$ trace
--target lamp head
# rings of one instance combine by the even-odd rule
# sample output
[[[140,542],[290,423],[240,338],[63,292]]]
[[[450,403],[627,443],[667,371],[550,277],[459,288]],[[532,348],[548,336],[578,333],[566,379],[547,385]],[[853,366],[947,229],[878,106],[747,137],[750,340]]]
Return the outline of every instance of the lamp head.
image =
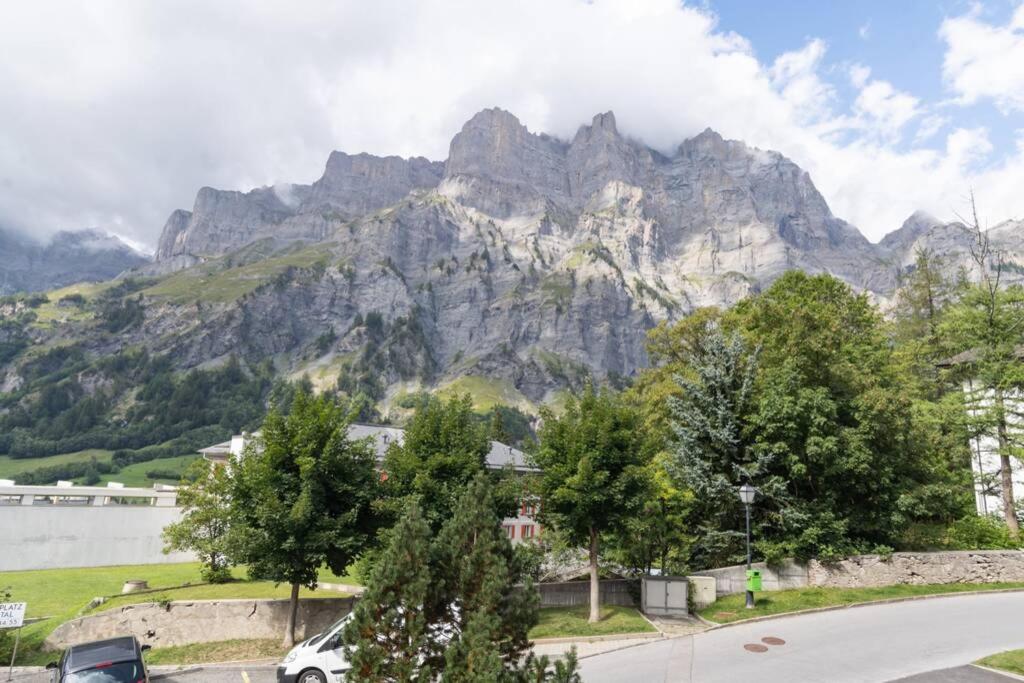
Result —
[[[744,505],[749,505],[753,503],[757,493],[757,489],[752,486],[748,483],[744,483],[739,490],[739,496]]]

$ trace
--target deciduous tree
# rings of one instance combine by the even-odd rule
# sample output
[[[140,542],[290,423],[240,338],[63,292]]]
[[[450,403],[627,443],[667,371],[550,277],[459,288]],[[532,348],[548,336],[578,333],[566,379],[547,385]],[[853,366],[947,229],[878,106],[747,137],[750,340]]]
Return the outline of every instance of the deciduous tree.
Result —
[[[263,424],[261,436],[253,441],[239,458],[232,461],[231,511],[233,556],[247,565],[252,576],[290,584],[291,600],[284,645],[294,644],[294,628],[300,587],[316,588],[318,570],[326,564],[334,573],[342,573],[374,540],[380,521],[371,504],[379,495],[375,455],[369,443],[348,439],[349,420],[342,408],[329,396],[314,397],[301,390],[294,397],[287,417],[272,409]]]
[[[649,489],[649,482],[642,451],[643,437],[636,411],[622,401],[619,395],[609,390],[598,391],[589,386],[579,399],[570,398],[562,415],[557,417],[548,409],[542,410],[543,426],[540,433],[540,446],[534,459],[542,471],[539,480],[541,499],[541,519],[560,528],[573,543],[587,547],[590,567],[590,622],[600,619],[598,566],[600,534],[621,529],[625,521],[638,512]]]
[[[164,552],[181,551],[193,551],[202,563],[201,575],[204,580],[215,583],[231,580],[229,551],[230,501],[231,482],[225,467],[200,459],[189,467],[183,479],[184,485],[177,490],[177,503],[182,509],[182,518],[164,528],[163,535],[165,542]]]

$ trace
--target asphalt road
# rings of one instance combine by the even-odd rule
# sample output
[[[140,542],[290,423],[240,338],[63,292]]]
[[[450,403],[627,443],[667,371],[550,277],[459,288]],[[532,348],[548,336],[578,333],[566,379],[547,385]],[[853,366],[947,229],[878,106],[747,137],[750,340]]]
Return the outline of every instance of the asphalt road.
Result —
[[[977,669],[949,673],[942,670],[958,668],[994,652],[1024,647],[1024,593],[999,593],[983,595],[951,597],[863,607],[783,618],[718,629],[688,637],[663,640],[583,659],[580,664],[585,683],[653,682],[662,683],[734,683],[741,680],[762,683],[820,683],[885,682],[931,672],[929,677],[910,679],[916,682],[987,681],[994,679],[977,677],[988,673]]]

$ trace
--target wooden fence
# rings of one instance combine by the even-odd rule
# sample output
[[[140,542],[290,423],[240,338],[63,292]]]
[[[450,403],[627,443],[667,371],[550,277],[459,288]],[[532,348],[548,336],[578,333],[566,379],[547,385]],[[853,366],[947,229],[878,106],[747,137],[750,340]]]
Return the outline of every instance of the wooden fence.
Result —
[[[590,586],[589,581],[572,581],[568,582],[546,583],[538,584],[540,599],[542,607],[568,606],[580,606],[589,604]],[[625,579],[612,579],[610,580],[601,580],[599,590],[600,604],[610,605],[637,606],[635,595],[639,590],[638,582]]]

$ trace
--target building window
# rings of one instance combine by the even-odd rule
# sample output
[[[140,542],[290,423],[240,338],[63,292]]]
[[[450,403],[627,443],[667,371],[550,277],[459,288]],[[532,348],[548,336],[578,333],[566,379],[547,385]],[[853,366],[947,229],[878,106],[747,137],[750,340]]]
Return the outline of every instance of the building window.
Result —
[[[534,535],[534,525],[523,525],[521,533],[522,538],[532,538]]]
[[[510,540],[515,538],[515,526],[511,525],[503,525],[503,528]]]

